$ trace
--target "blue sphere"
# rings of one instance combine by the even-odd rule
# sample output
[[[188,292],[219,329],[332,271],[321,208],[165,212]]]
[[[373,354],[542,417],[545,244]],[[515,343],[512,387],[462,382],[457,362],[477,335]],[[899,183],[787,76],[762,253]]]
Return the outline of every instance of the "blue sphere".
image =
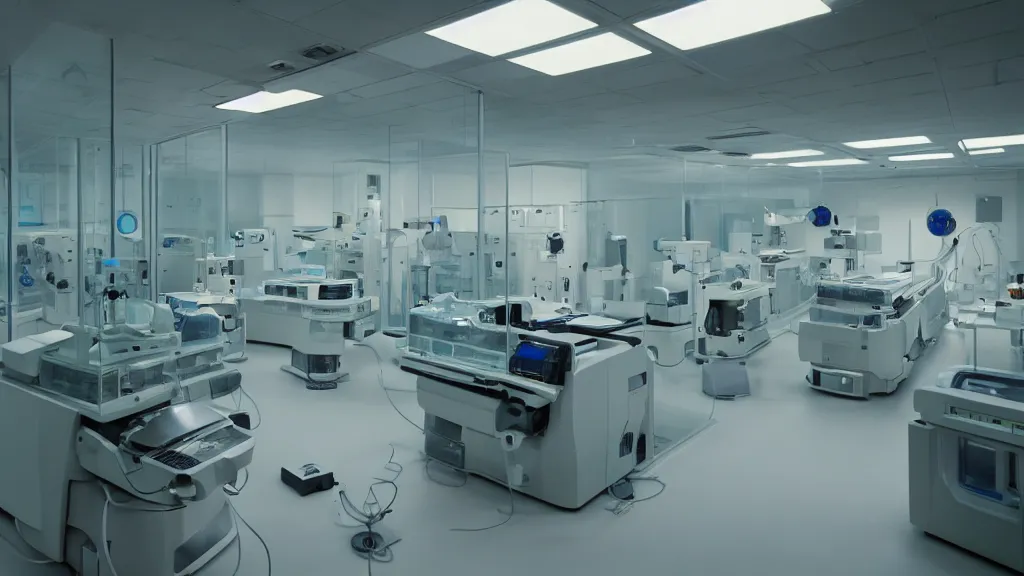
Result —
[[[822,227],[829,226],[832,222],[832,213],[826,206],[817,206],[808,213],[808,220],[816,227]]]
[[[957,225],[955,219],[949,210],[945,209],[936,209],[929,214],[927,220],[927,227],[929,231],[933,236],[942,237],[950,236],[956,229]]]

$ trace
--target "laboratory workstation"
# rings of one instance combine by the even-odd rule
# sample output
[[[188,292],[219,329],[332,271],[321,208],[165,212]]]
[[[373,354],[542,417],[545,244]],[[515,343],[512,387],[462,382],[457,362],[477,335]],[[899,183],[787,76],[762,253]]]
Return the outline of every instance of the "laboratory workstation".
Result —
[[[1024,51],[1024,8],[1013,0],[301,0],[78,2],[0,4],[0,468],[0,576],[480,575],[561,574],[749,574],[771,565],[792,576],[997,576],[1024,570],[1024,108],[1015,61]]]

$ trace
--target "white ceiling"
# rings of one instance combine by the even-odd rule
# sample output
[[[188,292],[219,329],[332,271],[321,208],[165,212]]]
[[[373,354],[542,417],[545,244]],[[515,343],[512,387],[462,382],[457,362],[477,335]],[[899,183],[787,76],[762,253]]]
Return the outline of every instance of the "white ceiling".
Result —
[[[700,145],[723,151],[748,153],[810,147],[826,150],[832,156],[859,155],[875,166],[826,171],[826,175],[892,175],[888,154],[847,150],[839,142],[924,134],[936,144],[899,151],[949,150],[958,154],[957,160],[898,167],[910,174],[1024,166],[1024,149],[997,156],[967,157],[955,145],[960,138],[1024,132],[1024,2],[1017,0],[829,0],[833,14],[683,54],[629,25],[632,21],[686,4],[688,0],[554,0],[560,4],[653,50],[650,56],[557,78],[444,43],[421,32],[494,5],[492,0],[135,0],[127,10],[122,0],[58,0],[56,14],[64,23],[96,32],[89,36],[55,26],[43,33],[15,66],[16,94],[31,86],[19,109],[50,134],[68,125],[75,134],[103,134],[104,99],[102,50],[97,53],[98,35],[115,37],[115,125],[121,142],[152,142],[204,126],[243,119],[231,127],[232,167],[276,171],[300,161],[306,169],[330,173],[331,162],[398,155],[397,141],[425,139],[475,147],[475,87],[486,93],[486,148],[510,152],[512,162],[606,162],[674,173],[682,155],[667,149],[679,145]],[[298,54],[302,49],[321,42],[361,52],[275,83],[279,86],[297,85],[326,95],[322,100],[254,117],[214,109],[213,105],[274,81],[268,63],[283,59],[301,70],[314,64]],[[686,156],[694,160],[748,165],[755,163],[706,153]],[[753,130],[769,131],[770,135],[715,141],[707,138]],[[86,72],[86,81],[71,66]]]

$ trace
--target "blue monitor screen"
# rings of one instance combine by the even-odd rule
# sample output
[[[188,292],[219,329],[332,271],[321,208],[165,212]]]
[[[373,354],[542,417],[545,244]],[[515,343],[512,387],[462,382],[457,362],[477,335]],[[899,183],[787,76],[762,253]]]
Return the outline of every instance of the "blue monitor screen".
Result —
[[[515,358],[520,358],[525,360],[540,361],[547,359],[552,353],[552,348],[539,346],[526,342],[522,342],[517,348],[514,354]]]

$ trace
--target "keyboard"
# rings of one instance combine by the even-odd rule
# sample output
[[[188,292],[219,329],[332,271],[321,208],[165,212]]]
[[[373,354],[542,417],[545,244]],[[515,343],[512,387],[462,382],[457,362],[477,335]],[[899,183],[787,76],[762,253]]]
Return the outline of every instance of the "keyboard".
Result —
[[[201,461],[191,456],[171,450],[165,450],[151,457],[155,460],[177,470],[187,470],[195,467],[201,464]]]

